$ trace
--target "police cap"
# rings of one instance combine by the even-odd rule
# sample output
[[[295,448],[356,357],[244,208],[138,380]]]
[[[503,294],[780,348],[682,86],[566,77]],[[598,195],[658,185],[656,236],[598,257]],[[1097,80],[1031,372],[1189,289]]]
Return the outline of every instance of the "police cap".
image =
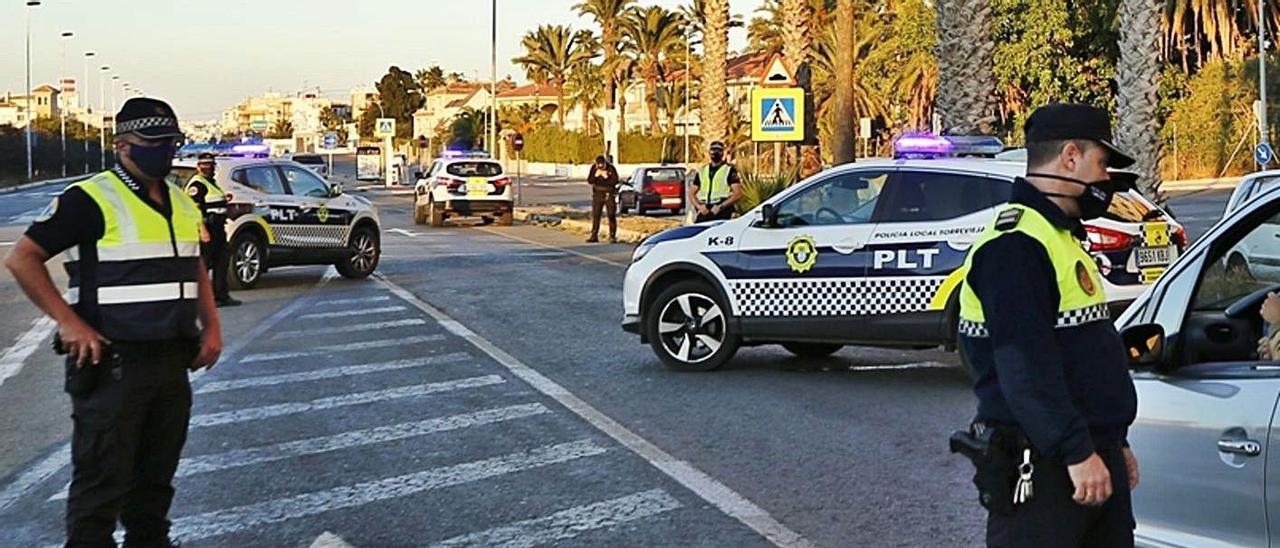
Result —
[[[197,164],[211,164],[215,163],[215,157],[212,153],[208,152],[202,152],[197,157]]]
[[[1036,109],[1027,120],[1025,127],[1025,135],[1027,143],[1051,141],[1080,140],[1089,140],[1097,143],[1109,152],[1108,167],[1115,168],[1125,168],[1135,163],[1134,159],[1115,145],[1113,141],[1110,117],[1107,111],[1090,105],[1069,103],[1052,103]]]
[[[133,134],[146,139],[181,138],[183,135],[179,127],[177,117],[173,110],[166,102],[152,98],[130,98],[122,106],[115,118],[115,136]]]

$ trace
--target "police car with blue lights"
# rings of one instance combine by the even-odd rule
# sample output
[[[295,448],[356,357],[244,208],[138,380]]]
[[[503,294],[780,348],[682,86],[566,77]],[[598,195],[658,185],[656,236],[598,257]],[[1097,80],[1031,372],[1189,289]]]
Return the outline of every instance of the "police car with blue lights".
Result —
[[[487,152],[446,150],[441,157],[434,160],[426,172],[417,174],[413,215],[416,224],[429,224],[434,227],[441,227],[447,219],[457,217],[478,217],[486,224],[495,222],[499,225],[509,226],[513,223],[514,205],[513,181],[504,171],[501,163],[492,159]]]
[[[242,144],[216,158],[216,182],[228,195],[226,234],[229,240],[230,282],[242,289],[251,289],[271,267],[332,264],[343,277],[364,278],[373,273],[380,258],[380,220],[377,208],[365,198],[345,194],[340,184],[327,181],[303,165],[292,161],[265,157],[261,145]],[[182,188],[196,172],[196,160],[182,159],[175,162],[168,180]]]
[[[850,344],[901,348],[954,347],[963,261],[970,246],[1009,198],[1013,180],[1025,173],[1025,162],[992,159],[990,155],[1004,147],[996,140],[911,136],[896,143],[896,159],[862,161],[827,170],[797,184],[736,219],[675,228],[649,238],[636,249],[624,280],[624,330],[639,335],[668,367],[686,370],[711,370],[726,364],[743,345],[779,344],[800,357],[827,356]],[[1105,291],[1116,313],[1143,292],[1175,260],[1187,244],[1184,227],[1149,200],[1132,190],[1116,194],[1107,216],[1086,223],[1088,250],[1100,266]],[[1113,178],[1133,180],[1131,174],[1113,173]]]

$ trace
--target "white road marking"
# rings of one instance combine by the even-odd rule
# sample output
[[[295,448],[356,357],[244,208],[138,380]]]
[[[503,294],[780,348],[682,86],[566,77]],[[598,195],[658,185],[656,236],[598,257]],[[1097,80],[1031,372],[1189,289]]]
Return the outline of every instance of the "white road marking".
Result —
[[[545,414],[550,412],[544,405],[533,403],[490,409],[470,413],[348,432],[327,436],[304,439],[245,449],[240,449],[214,454],[184,458],[180,462],[176,477],[182,477],[324,453],[349,448],[383,443],[524,418]],[[65,488],[48,500],[62,500],[66,498],[67,492]]]
[[[238,363],[247,363],[321,355],[337,352],[343,352],[406,345],[427,342],[437,342],[445,339],[444,335],[419,335],[406,337],[387,339],[314,347],[308,350],[296,351],[286,351],[266,353],[250,354],[240,359]]]
[[[26,360],[40,347],[43,342],[54,330],[56,323],[49,317],[42,314],[39,318],[33,321],[30,328],[19,337],[13,345],[0,354],[0,385],[3,385],[4,381],[20,372]]]
[[[420,396],[465,389],[501,384],[505,382],[498,374],[433,383],[407,386],[321,398],[307,402],[301,402],[278,404],[193,416],[190,421],[190,428],[197,428],[260,420],[281,416],[377,402],[387,400]]]
[[[952,366],[938,362],[920,362],[918,363],[913,363],[894,365],[868,366],[852,366],[847,369],[853,372],[864,372],[894,370],[927,369],[950,369]]]
[[[16,242],[14,241],[0,241],[0,247],[13,246]]]
[[[680,503],[660,488],[623,497],[568,509],[540,518],[523,521],[475,533],[455,537],[433,544],[432,548],[440,548],[460,546],[479,546],[509,548],[529,548],[541,545],[549,545],[574,538],[585,532],[608,528],[671,511],[681,507]]]
[[[348,543],[340,537],[331,533],[326,531],[318,537],[315,540],[308,548],[354,548],[354,546]]]
[[[0,512],[5,511],[16,501],[24,496],[33,488],[60,470],[70,462],[70,444],[64,444],[48,456],[22,473],[10,484],[0,491]]]
[[[412,293],[389,280],[379,273],[375,275],[394,295],[425,312],[450,332],[465,339],[537,390],[552,398],[647,461],[652,465],[725,513],[743,523],[776,545],[782,547],[813,547],[812,543],[774,518],[765,510],[714,478],[689,463],[676,458],[585,402],[563,387],[531,368],[433,306],[419,299]]]
[[[252,377],[222,381],[213,381],[206,383],[197,390],[196,394],[205,394],[232,390],[329,379],[383,372],[433,365],[461,362],[471,358],[465,353],[452,353],[440,356],[398,360],[375,363],[328,368],[288,374]]]
[[[65,467],[70,464],[70,443],[61,446],[47,457],[18,475],[16,479],[0,491],[0,512],[4,511],[21,498],[25,496],[34,488]],[[303,303],[302,298],[297,298],[292,302],[285,306],[255,326],[248,336],[236,341],[224,349],[222,357],[230,361],[249,344],[258,338],[256,334],[267,332],[281,321],[295,313],[295,309]],[[304,295],[320,289],[330,281],[339,276],[335,268],[329,267],[319,280]],[[202,369],[191,376],[193,381],[198,378],[207,370]]]
[[[542,447],[528,451],[345,486],[174,519],[171,535],[184,540],[199,540],[341,509],[357,507],[380,501],[408,496],[436,489],[460,485],[603,454],[606,450],[588,439],[574,442]]]
[[[363,309],[354,309],[338,311],[314,313],[307,314],[300,316],[300,319],[307,320],[348,317],[354,316],[380,314],[389,312],[393,312],[407,310],[402,306],[386,306]]]
[[[321,335],[347,333],[376,330],[380,330],[393,327],[399,327],[425,325],[427,321],[418,318],[369,323],[345,326],[322,328],[317,328],[278,332],[271,338],[276,339],[295,337],[309,337]]]
[[[482,228],[476,228],[479,230],[497,235],[501,237],[548,249],[556,250],[590,260],[627,269],[628,265],[600,257],[584,253],[574,250],[560,247],[531,240],[492,229]]]
[[[342,306],[364,304],[376,302],[381,302],[390,300],[390,296],[384,295],[375,295],[364,297],[343,299],[319,300],[314,303],[317,305],[344,305]]]
[[[390,233],[396,233],[408,237],[417,237],[418,233],[407,230],[398,228],[392,228],[384,231]]]

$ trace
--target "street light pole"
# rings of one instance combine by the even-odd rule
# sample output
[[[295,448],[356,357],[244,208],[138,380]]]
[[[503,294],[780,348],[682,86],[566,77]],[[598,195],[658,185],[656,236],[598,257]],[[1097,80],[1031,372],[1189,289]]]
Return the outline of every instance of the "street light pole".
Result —
[[[33,171],[32,128],[34,121],[32,114],[31,99],[32,92],[31,75],[31,8],[40,6],[41,2],[37,0],[29,0],[24,4],[27,6],[26,15],[26,111],[25,141],[26,147],[27,179],[28,183],[33,180]]]
[[[106,156],[107,156],[105,144],[106,126],[106,119],[107,115],[106,108],[106,99],[105,86],[107,78],[107,72],[111,68],[106,65],[100,67],[100,99],[99,106],[101,111],[99,116],[100,122],[100,146],[101,158],[100,169],[106,170]]]
[[[684,65],[685,102],[683,106],[684,146],[684,162],[687,170],[690,160],[689,112],[690,106],[690,76],[691,64],[690,60],[691,54],[691,26],[686,26],[684,32],[686,43],[686,53]]]
[[[84,172],[87,175],[90,171],[89,148],[88,134],[89,126],[89,117],[91,109],[88,93],[89,65],[89,60],[96,55],[95,52],[88,51],[83,54],[84,70],[84,81],[79,84],[77,88],[79,97],[83,111],[83,118]]]
[[[491,90],[490,107],[488,147],[492,156],[497,157],[497,132],[496,73],[497,10],[497,0],[492,0],[491,41]]]
[[[1261,143],[1269,143],[1268,134],[1267,109],[1266,70],[1265,62],[1266,46],[1266,21],[1265,0],[1259,0],[1259,80],[1260,90],[1259,127]]]
[[[67,39],[73,37],[73,33],[69,31],[65,31],[61,33],[61,60],[60,64],[58,93],[59,101],[61,146],[62,160],[62,177],[66,178],[68,169],[67,163],[66,133],[66,113],[65,100],[62,100],[66,75],[66,45]]]

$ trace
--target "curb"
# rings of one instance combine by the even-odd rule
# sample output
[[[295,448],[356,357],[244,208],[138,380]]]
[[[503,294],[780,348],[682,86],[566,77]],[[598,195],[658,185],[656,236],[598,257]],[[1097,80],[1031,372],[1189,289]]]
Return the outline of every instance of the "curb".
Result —
[[[93,175],[80,175],[71,177],[38,181],[7,187],[0,188],[0,195],[7,194],[38,187],[54,184],[62,184],[74,182],[91,177]]]
[[[552,227],[569,232],[584,234],[590,234],[591,222],[564,218],[556,215],[538,214],[518,209],[513,214],[513,218],[518,221]],[[626,229],[620,227],[617,231],[618,242],[638,244],[642,242],[652,234]]]
[[[1242,177],[1232,177],[1230,178],[1208,179],[1173,181],[1163,182],[1159,188],[1163,191],[1181,191],[1223,190],[1234,189],[1242,179]]]

